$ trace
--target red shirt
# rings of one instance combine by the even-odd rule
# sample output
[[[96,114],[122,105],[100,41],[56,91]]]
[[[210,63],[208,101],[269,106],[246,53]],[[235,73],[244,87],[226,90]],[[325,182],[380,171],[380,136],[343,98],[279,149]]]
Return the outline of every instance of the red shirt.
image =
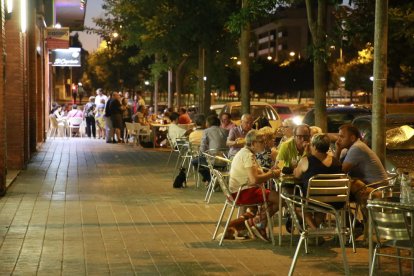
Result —
[[[178,119],[178,123],[181,124],[190,124],[192,122],[190,117],[189,117],[188,113],[183,113],[185,114],[181,114]]]

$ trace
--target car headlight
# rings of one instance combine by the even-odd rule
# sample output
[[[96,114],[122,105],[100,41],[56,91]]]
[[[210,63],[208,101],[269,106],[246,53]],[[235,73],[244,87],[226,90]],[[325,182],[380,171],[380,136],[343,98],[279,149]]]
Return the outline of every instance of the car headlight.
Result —
[[[293,120],[294,124],[299,125],[301,125],[303,120],[303,117],[299,116],[294,116],[292,119],[292,122]]]

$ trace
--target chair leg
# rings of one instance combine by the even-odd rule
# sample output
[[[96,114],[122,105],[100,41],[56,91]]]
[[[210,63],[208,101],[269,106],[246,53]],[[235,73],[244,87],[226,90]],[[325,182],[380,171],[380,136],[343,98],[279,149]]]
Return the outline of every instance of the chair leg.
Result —
[[[211,185],[208,198],[207,203],[209,203],[211,198],[214,191],[214,188],[216,184],[216,178],[212,178],[211,181]]]
[[[220,226],[225,212],[227,208],[227,202],[226,200],[221,213],[217,224],[214,232],[212,238],[212,240],[216,240],[215,239],[217,235],[218,230]]]
[[[350,242],[352,243],[353,253],[356,253],[355,243],[354,230],[354,226],[355,222],[353,222],[351,217],[350,215],[350,211],[349,209],[348,216],[350,228]]]
[[[398,259],[399,275],[399,276],[403,275],[402,272],[401,262],[401,258],[396,258]],[[400,257],[400,250],[399,248],[395,249],[397,250],[397,256]]]
[[[377,251],[377,247],[375,247],[373,254],[371,266],[369,269],[370,270],[369,272],[369,276],[372,276],[374,272],[375,265],[377,256],[376,257]]]
[[[340,219],[336,216],[337,230],[339,238],[339,240],[342,252],[343,261],[345,273],[345,275],[350,275],[349,266],[347,260],[346,252],[345,247],[345,239],[341,232],[342,227]]]
[[[301,247],[302,242],[306,239],[305,235],[306,234],[302,233],[296,249],[291,265],[288,275],[291,276],[292,276],[296,265],[297,260]]]
[[[228,218],[226,222],[226,224],[223,230],[223,234],[224,233],[221,238],[219,244],[219,246],[221,246],[223,242],[225,234],[227,230],[229,224],[232,218],[232,217],[235,207],[233,204],[229,214]]]

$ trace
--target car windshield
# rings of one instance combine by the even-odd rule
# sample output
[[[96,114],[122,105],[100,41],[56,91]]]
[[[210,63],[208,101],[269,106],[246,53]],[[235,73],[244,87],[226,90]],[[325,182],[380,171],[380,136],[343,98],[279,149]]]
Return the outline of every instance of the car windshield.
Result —
[[[252,105],[250,108],[250,112],[252,115],[254,119],[255,119],[261,116],[265,117],[270,120],[277,120],[277,116],[273,110],[264,105]],[[231,118],[234,120],[240,120],[241,116],[241,106],[233,106],[231,109]]]
[[[275,107],[276,111],[280,114],[292,114],[292,112],[289,107],[284,107],[285,106],[281,107]]]

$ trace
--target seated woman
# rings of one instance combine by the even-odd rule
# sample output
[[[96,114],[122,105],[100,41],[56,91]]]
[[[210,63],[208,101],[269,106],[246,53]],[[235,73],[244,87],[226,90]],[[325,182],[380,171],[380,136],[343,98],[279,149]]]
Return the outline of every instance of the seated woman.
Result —
[[[264,168],[268,169],[274,166],[275,157],[272,153],[272,147],[274,146],[275,132],[271,127],[266,126],[262,128],[258,131],[261,136],[263,137],[264,145],[264,151],[262,152],[256,153],[256,158],[260,166]]]
[[[309,147],[304,150],[308,151],[308,155],[300,160],[297,167],[294,170],[294,174],[295,178],[301,179],[303,184],[302,189],[303,195],[306,196],[309,179],[313,176],[319,174],[331,174],[342,173],[341,165],[338,159],[329,154],[328,153],[330,145],[330,140],[327,134],[315,134],[312,138]],[[305,221],[310,228],[316,229],[324,219],[324,215],[319,213],[315,213],[313,219],[310,214],[305,214]]]
[[[235,198],[240,187],[242,187],[238,200],[238,204],[252,204],[263,203],[263,198],[262,189],[259,185],[272,178],[279,177],[280,170],[271,168],[268,172],[264,173],[256,159],[255,154],[264,151],[264,140],[257,130],[250,130],[245,137],[246,144],[235,156],[232,162],[230,173],[229,186],[230,191]],[[240,223],[244,223],[251,236],[256,236],[263,240],[268,241],[265,228],[267,223],[266,213],[263,207],[260,212],[255,216],[251,213],[247,212],[243,217],[232,221],[229,226],[229,232],[239,230]],[[265,190],[265,196],[267,200],[270,216],[274,215],[278,209],[279,196],[276,191]]]

